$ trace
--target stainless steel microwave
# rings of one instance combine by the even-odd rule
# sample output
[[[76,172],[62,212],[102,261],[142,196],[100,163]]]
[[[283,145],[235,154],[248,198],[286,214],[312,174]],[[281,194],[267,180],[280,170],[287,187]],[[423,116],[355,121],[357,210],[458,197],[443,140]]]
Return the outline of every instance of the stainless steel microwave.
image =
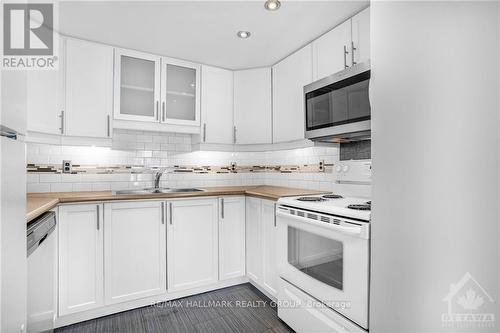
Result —
[[[370,128],[371,111],[369,99],[370,62],[358,64],[308,85],[304,87],[305,101],[305,137],[312,140],[323,141],[341,142],[347,140],[361,140],[370,138]]]

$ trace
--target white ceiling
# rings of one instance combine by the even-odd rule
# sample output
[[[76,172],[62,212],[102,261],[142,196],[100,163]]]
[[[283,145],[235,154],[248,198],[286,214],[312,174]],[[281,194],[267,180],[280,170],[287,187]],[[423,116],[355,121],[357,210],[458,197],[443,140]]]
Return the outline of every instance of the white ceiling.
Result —
[[[233,69],[251,68],[271,65],[329,30],[368,5],[368,1],[298,1],[282,0],[282,7],[277,11],[271,12],[264,9],[264,0],[249,1],[108,1],[104,2],[84,1],[73,1],[61,2],[59,6],[60,19],[59,24],[60,31],[64,34],[127,48]],[[238,30],[249,30],[253,35],[246,40],[235,37]]]

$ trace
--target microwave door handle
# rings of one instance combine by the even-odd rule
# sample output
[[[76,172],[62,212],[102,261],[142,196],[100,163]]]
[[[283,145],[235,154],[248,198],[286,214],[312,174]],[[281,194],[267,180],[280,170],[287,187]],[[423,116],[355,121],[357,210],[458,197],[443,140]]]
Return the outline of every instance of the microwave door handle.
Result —
[[[362,230],[361,227],[349,227],[337,225],[336,224],[326,223],[329,227],[332,230],[351,235],[360,235]],[[294,215],[289,215],[291,214],[284,213],[278,210],[276,214],[280,216],[297,220],[302,222],[306,222],[310,223],[319,222],[316,220],[312,220],[307,218]]]

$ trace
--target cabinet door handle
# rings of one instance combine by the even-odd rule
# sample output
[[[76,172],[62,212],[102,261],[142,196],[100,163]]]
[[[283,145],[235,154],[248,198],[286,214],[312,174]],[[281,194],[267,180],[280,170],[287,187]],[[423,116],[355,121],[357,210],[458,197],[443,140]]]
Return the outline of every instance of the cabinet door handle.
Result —
[[[164,202],[161,202],[161,223],[164,224],[165,224],[165,211]]]
[[[59,129],[61,134],[64,134],[65,129],[64,126],[65,122],[64,121],[65,112],[62,109],[59,117],[61,118],[60,128]]]
[[[206,123],[204,123],[203,126],[203,142],[206,142]]]
[[[110,115],[107,115],[107,136],[110,137]]]
[[[274,227],[276,227],[276,203],[274,203],[274,213],[273,211],[274,215]]]
[[[97,215],[97,230],[100,230],[100,206],[98,205],[96,205],[97,211],[96,209]]]
[[[225,217],[225,211],[224,202],[224,198],[221,198],[221,218],[224,219]]]
[[[347,55],[349,52],[348,53],[347,48],[345,44],[344,46],[344,68],[348,68],[350,66],[347,66]]]
[[[236,126],[233,126],[233,144],[235,144],[237,140],[236,136],[237,132]]]
[[[162,121],[165,122],[166,118],[165,101],[163,101],[162,104]]]
[[[159,101],[156,101],[156,113],[155,117],[156,115],[156,120],[159,121],[160,121],[159,108]]]
[[[356,64],[354,51],[358,49],[354,46],[354,42],[352,40],[351,42],[351,53],[352,65],[355,65]]]
[[[169,222],[171,226],[173,224],[172,209],[172,204],[170,201],[169,206]]]

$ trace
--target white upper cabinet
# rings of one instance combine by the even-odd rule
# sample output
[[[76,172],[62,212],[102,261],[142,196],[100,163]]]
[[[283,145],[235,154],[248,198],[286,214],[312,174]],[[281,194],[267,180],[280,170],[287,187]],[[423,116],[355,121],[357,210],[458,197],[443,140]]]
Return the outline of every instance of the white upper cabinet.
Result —
[[[167,243],[167,255],[168,291],[173,292],[212,284],[218,281],[218,212],[216,199],[194,199],[190,200],[176,200],[167,202],[168,208]]]
[[[133,201],[131,202],[108,203],[104,204],[104,244],[105,280],[104,287],[106,304],[112,304],[159,294],[166,292],[166,247],[165,202],[155,201]]]
[[[161,69],[161,103],[160,122],[177,125],[199,126],[200,122],[200,65],[174,59],[163,57]]]
[[[280,62],[273,67],[273,142],[276,143],[304,139],[304,94],[303,90],[304,86],[312,82],[312,46],[309,44]]]
[[[111,117],[113,98],[112,86],[113,78],[113,50],[110,46],[72,39],[66,39],[65,76],[65,125],[64,134],[74,136],[105,138],[111,137]]]
[[[259,68],[255,69],[243,70],[234,72],[234,108],[235,144],[264,144],[272,142],[271,85],[271,68]]]
[[[27,78],[26,71],[2,71],[0,76],[1,80],[1,96],[0,101],[1,105],[0,120],[0,124],[11,129],[21,134],[26,134],[26,129],[27,106]]]
[[[349,19],[313,42],[313,76],[315,80],[331,75],[348,67],[351,65],[350,53],[351,39],[351,22]]]
[[[115,64],[114,119],[134,121],[125,126],[121,125],[119,127],[134,129],[176,131],[176,126],[195,127],[199,130],[200,120],[200,65],[183,61],[134,51],[115,49]],[[143,122],[141,126],[138,122]]]
[[[353,49],[354,59],[355,63],[361,63],[367,61],[370,57],[370,6],[353,17],[352,18],[352,39],[354,50]]]
[[[317,80],[330,75],[361,62],[367,61],[370,57],[370,9],[369,7],[350,19],[339,25],[313,42],[313,79]]]
[[[225,144],[232,144],[234,138],[233,123],[233,71],[203,65],[201,79],[201,98],[202,102],[201,106],[202,120],[201,135],[200,140],[202,143]]]
[[[141,52],[119,49],[115,49],[114,93],[114,119],[138,121],[155,122],[159,121],[160,93],[160,57]]]
[[[245,276],[245,197],[224,197],[219,199],[219,280],[223,280],[243,276]]]
[[[62,71],[62,63],[58,70],[49,70],[43,71],[41,70],[27,71],[27,131],[49,134],[62,134],[63,129],[62,124],[63,119],[62,114],[63,111],[61,102],[63,89],[61,82]],[[64,50],[60,48],[61,54]]]

